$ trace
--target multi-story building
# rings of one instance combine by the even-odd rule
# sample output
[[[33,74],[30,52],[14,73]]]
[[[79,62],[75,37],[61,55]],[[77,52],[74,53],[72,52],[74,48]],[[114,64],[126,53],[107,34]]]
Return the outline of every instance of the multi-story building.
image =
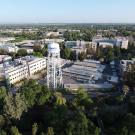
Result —
[[[76,56],[76,60],[78,60],[78,57],[79,53],[84,52],[86,52],[87,49],[86,48],[85,42],[83,41],[67,41],[65,44],[66,47],[71,49],[71,50],[75,52]]]
[[[66,41],[65,45],[67,48],[71,48],[72,49],[77,47],[78,49],[78,47],[81,48],[85,48],[85,42],[83,41],[78,41],[80,40],[76,41]]]
[[[22,80],[23,79],[31,77],[33,75],[39,71],[40,71],[46,68],[46,58],[39,58],[32,56],[25,56],[27,57],[23,57],[19,59],[15,59],[13,62],[4,64],[4,70],[5,78],[10,82],[8,83],[12,84],[16,83]]]
[[[81,51],[81,48],[86,48],[88,46],[92,48],[92,49],[96,51],[97,47],[97,43],[96,42],[92,42],[80,41],[66,41],[65,46],[68,48],[74,49],[75,48],[80,48]]]
[[[101,46],[105,47],[112,46],[110,47],[117,46],[121,48],[127,49],[128,47],[128,39],[124,37],[120,37],[110,38],[106,38],[99,36],[98,37],[94,37],[92,40],[92,42],[94,42]]]

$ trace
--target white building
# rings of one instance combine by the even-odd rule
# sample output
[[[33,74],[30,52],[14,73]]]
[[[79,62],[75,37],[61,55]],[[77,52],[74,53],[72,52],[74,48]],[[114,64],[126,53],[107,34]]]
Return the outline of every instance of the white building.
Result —
[[[60,33],[59,32],[55,32],[51,31],[52,32],[46,32],[45,35],[47,37],[53,36],[51,37],[56,37],[60,36]]]
[[[7,52],[9,53],[14,52],[12,53],[17,53],[18,51],[18,47],[13,44],[2,44],[1,46],[0,44],[0,49],[2,49]]]
[[[66,47],[69,48],[73,49],[76,48],[80,48],[81,51],[82,48],[86,48],[87,45],[92,48],[92,49],[96,51],[97,47],[97,43],[95,42],[79,41],[66,41],[65,44]]]
[[[72,32],[76,32],[80,33],[80,31],[81,30],[71,29],[67,31]]]
[[[111,43],[104,42],[100,42],[99,44],[99,48],[100,46],[104,48],[109,47],[113,48],[114,45]]]
[[[27,57],[23,57],[19,59],[17,59],[14,61],[13,62],[4,64],[4,70],[5,78],[10,82],[8,83],[13,84],[18,82],[22,80],[23,79],[28,78],[35,74],[37,72],[42,70],[46,68],[46,58],[39,58],[32,56],[25,56]]]
[[[40,40],[46,43],[44,44],[48,44],[56,42],[54,43],[60,43],[64,42],[64,39],[59,38],[51,39],[45,38],[47,39]]]
[[[126,49],[128,49],[128,42],[129,42],[127,38],[119,37],[115,38],[117,39],[116,45],[119,46],[121,46],[121,48]]]
[[[109,39],[111,38],[106,38],[99,36],[95,37],[93,37],[92,42],[95,42],[101,46],[106,47],[104,46],[108,47],[106,46],[112,46],[110,47],[115,46],[116,46],[126,49],[128,49],[128,39],[124,37],[117,37],[113,38]]]
[[[20,42],[15,43],[17,44],[15,45],[21,45],[28,44],[32,46],[36,41],[37,40],[24,40]]]
[[[15,40],[15,38],[13,37],[0,37],[0,43],[4,43]]]
[[[0,63],[6,62],[12,60],[12,57],[7,55],[0,55]]]

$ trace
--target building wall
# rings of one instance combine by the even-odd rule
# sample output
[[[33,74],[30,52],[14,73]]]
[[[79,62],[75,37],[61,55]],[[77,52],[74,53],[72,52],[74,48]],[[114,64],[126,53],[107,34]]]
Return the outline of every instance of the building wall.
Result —
[[[0,45],[0,49],[4,49],[5,51],[9,53],[12,52],[17,53],[18,49],[18,47],[14,45],[8,45],[4,44],[6,45]]]
[[[112,47],[112,49],[114,45],[111,43],[101,42],[100,41],[99,46],[102,46],[104,48],[108,47]]]
[[[121,46],[121,48],[128,49],[128,40],[123,40]]]
[[[46,58],[41,58],[34,60],[30,62],[22,62],[23,64],[19,66],[15,67],[12,67],[5,70],[5,76],[7,80],[8,78],[9,83],[13,84],[18,82],[22,80],[23,79],[30,77],[35,73],[42,70],[46,68]]]
[[[37,72],[46,68],[46,59],[41,59],[41,60],[33,62],[29,62],[28,64],[29,70],[29,75],[32,75]]]
[[[95,43],[101,44],[99,45],[105,47],[105,44],[102,43],[104,43],[109,44],[107,45],[112,44],[112,46],[116,46],[126,49],[128,48],[128,39],[124,37],[116,37],[111,39],[107,38],[100,37],[98,38],[94,37],[92,40],[92,42],[97,42]]]
[[[7,80],[8,78],[9,83],[13,84],[20,81],[25,78],[27,78],[28,74],[28,66],[26,65],[23,65],[19,66],[17,68],[13,68],[13,70],[10,70],[10,69],[6,71],[5,72],[5,76]]]

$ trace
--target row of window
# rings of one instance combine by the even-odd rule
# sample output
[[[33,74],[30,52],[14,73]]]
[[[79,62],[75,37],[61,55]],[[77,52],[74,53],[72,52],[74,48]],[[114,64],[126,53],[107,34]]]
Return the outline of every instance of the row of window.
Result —
[[[35,64],[29,67],[31,68],[36,66],[37,64],[37,66],[43,64],[41,63],[45,63],[47,61],[42,61],[42,62]]]
[[[44,64],[39,67],[35,67],[34,69],[30,69],[30,72],[41,69],[42,68],[46,66],[46,64]]]
[[[15,72],[14,73],[9,75],[9,77],[13,76],[17,74],[21,74],[23,72],[27,70],[28,72],[27,68],[22,70],[21,71]]]
[[[24,72],[26,73],[19,74],[19,75],[14,77],[10,79],[11,81],[17,79],[18,78],[22,78],[28,74],[28,72]]]

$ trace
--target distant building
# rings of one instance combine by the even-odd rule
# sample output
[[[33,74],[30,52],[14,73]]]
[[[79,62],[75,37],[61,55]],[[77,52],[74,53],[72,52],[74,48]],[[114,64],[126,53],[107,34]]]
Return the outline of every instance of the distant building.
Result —
[[[113,43],[103,42],[99,42],[99,48],[100,46],[104,48],[109,47],[113,48],[114,46],[114,44]]]
[[[18,52],[18,47],[13,44],[2,44],[1,46],[0,44],[0,49],[2,49],[7,52],[9,53],[13,53],[11,52],[16,53]]]
[[[67,31],[71,32],[79,32],[80,34],[80,30],[71,29]]]
[[[61,35],[59,32],[46,32],[45,35],[47,37],[51,37],[49,36],[56,37],[57,37]]]
[[[25,45],[26,44],[31,45],[35,44],[36,40],[23,40],[23,41],[15,43],[17,45]]]
[[[87,48],[86,50],[85,42],[83,41],[78,41],[80,40],[76,41],[67,41],[65,44],[66,47],[71,49],[71,50],[75,52],[76,56],[77,61],[78,59],[78,57],[79,53],[84,52],[86,52]]]
[[[117,46],[124,49],[128,49],[128,39],[124,37],[117,37],[113,38],[109,39],[111,38],[106,38],[99,36],[95,37],[92,39],[92,42],[94,42],[101,46],[103,46],[103,48],[110,46],[112,47]]]
[[[16,83],[22,80],[23,79],[31,77],[33,74],[46,68],[46,58],[39,58],[32,56],[25,56],[27,57],[23,57],[19,59],[15,59],[14,61],[7,63],[6,63],[2,66],[4,66],[4,72],[5,78],[10,82],[8,83],[12,84]]]
[[[25,49],[29,55],[30,54],[33,53],[35,45],[36,46],[37,45],[38,46],[39,45],[42,49],[44,46],[44,44],[40,43],[43,41],[39,40],[41,41],[31,40],[24,40],[24,41],[16,43],[16,46],[20,49]]]
[[[124,49],[128,49],[128,42],[129,42],[127,38],[118,37],[116,38],[117,40],[116,45],[119,46]]]
[[[20,49],[25,49],[27,52],[27,54],[31,54],[35,51],[32,49],[23,47]]]
[[[15,38],[13,37],[0,37],[0,43],[4,44],[4,43],[15,40]]]
[[[95,42],[79,41],[80,40],[76,41],[67,41],[65,42],[65,46],[68,48],[74,49],[75,48],[80,48],[80,51],[82,48],[86,48],[87,45],[92,48],[92,49],[96,51],[97,47],[97,43]]]
[[[56,38],[58,39],[54,38],[56,39],[50,39],[46,38],[46,39],[41,40],[45,42],[45,44],[49,44],[54,42],[55,43],[61,43],[65,41],[64,39]]]
[[[7,62],[13,59],[12,58],[12,57],[7,55],[0,55],[0,63]]]
[[[10,29],[6,28],[4,29],[0,29],[0,32],[5,33],[12,33],[16,34],[25,33],[33,33],[38,32],[38,28],[22,28]]]
[[[57,33],[58,32],[63,35],[67,30],[68,29],[57,29]]]

